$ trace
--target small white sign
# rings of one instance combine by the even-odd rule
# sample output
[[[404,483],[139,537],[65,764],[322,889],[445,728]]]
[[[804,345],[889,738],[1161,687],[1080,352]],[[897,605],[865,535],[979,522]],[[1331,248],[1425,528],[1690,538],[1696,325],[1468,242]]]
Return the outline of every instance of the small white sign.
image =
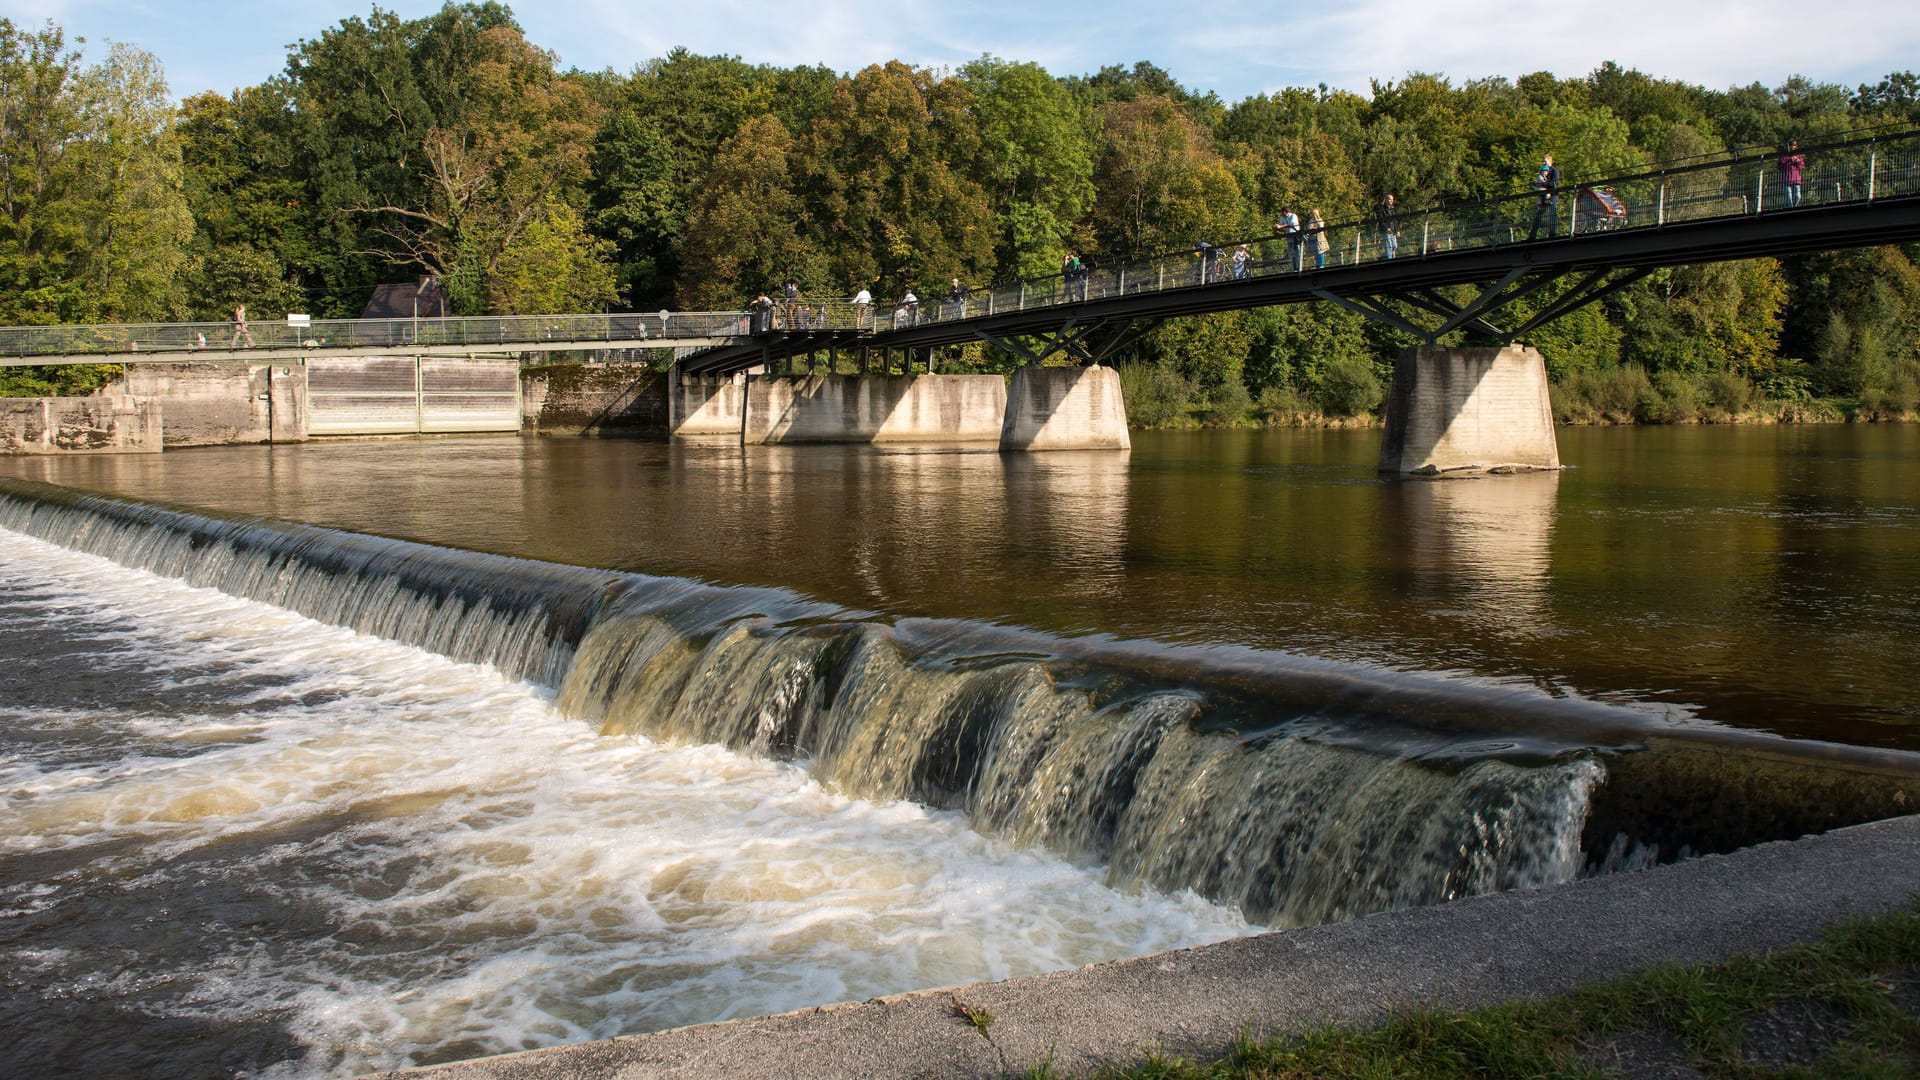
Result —
[[[310,327],[311,323],[310,315],[289,313],[286,317],[287,326],[294,328],[305,328]]]

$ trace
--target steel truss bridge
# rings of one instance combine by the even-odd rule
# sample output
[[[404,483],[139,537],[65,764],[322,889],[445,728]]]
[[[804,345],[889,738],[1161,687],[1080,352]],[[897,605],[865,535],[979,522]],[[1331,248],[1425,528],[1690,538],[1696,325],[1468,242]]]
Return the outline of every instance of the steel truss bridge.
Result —
[[[1270,233],[974,292],[959,301],[926,297],[914,303],[783,302],[763,312],[677,312],[421,319],[252,321],[243,332],[228,322],[0,328],[0,365],[159,361],[288,363],[303,358],[392,355],[445,356],[672,349],[677,367],[686,374],[725,375],[759,367],[792,370],[796,359],[857,349],[862,365],[874,351],[889,369],[896,353],[908,364],[942,346],[984,341],[1033,362],[1059,357],[1096,364],[1126,345],[1139,330],[1185,315],[1314,301],[1333,303],[1430,343],[1458,329],[1510,343],[1663,267],[1920,241],[1920,129],[1808,145],[1799,191],[1784,187],[1776,153],[1744,153],[1671,163],[1624,176],[1565,185],[1531,237],[1539,202],[1534,194],[1400,211],[1394,236],[1372,218],[1327,225],[1324,252]],[[1570,284],[1521,318],[1512,305],[1564,280]]]

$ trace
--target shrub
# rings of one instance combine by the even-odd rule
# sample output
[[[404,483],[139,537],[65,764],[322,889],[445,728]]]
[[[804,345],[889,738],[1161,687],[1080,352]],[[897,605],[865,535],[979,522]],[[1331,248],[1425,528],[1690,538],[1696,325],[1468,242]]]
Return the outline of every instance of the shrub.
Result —
[[[1385,391],[1370,361],[1357,357],[1343,357],[1326,364],[1319,373],[1313,396],[1324,412],[1334,416],[1358,416],[1372,413],[1383,402]]]
[[[1704,392],[1695,377],[1681,371],[1661,371],[1654,376],[1653,383],[1656,397],[1644,405],[1641,412],[1643,418],[1660,423],[1685,423],[1697,421],[1702,417],[1705,407]]]
[[[1215,387],[1209,394],[1203,417],[1203,424],[1208,427],[1233,427],[1244,423],[1253,405],[1252,399],[1244,385],[1238,378],[1233,378]]]
[[[1193,385],[1166,363],[1133,363],[1120,368],[1121,387],[1130,426],[1143,429],[1176,426],[1185,420],[1194,396]]]
[[[1262,390],[1254,411],[1270,426],[1298,423],[1310,417],[1318,414],[1318,410],[1308,398],[1295,388],[1288,386],[1270,386]]]
[[[1661,400],[1645,370],[1638,365],[1628,364],[1613,368],[1572,372],[1553,388],[1556,415],[1565,423],[1630,423],[1653,418]]]
[[[1752,402],[1754,394],[1754,386],[1742,375],[1734,371],[1721,370],[1709,374],[1705,380],[1704,395],[1708,405],[1718,418],[1731,419],[1746,411]]]

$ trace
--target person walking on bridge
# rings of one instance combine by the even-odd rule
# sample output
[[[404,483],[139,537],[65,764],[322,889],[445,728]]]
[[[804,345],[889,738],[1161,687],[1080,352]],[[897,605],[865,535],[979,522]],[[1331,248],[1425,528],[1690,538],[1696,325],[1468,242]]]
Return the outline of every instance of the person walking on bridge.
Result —
[[[1330,247],[1324,220],[1320,211],[1316,208],[1310,210],[1305,230],[1308,242],[1313,251],[1317,270],[1325,268],[1327,253]]]
[[[855,308],[855,329],[866,329],[872,299],[870,291],[863,284],[852,298],[852,302]]]
[[[245,306],[242,304],[235,307],[233,315],[233,330],[229,348],[238,348],[243,337],[247,347],[255,347],[256,343],[249,329]]]
[[[1376,226],[1380,234],[1382,258],[1390,260],[1396,257],[1400,231],[1397,216],[1395,197],[1392,193],[1388,193],[1381,204],[1375,210]]]
[[[1547,235],[1550,240],[1557,235],[1558,216],[1557,207],[1557,194],[1560,181],[1560,171],[1555,167],[1552,153],[1544,155],[1532,186],[1537,198],[1537,205],[1527,240],[1534,240],[1544,219],[1547,225]]]

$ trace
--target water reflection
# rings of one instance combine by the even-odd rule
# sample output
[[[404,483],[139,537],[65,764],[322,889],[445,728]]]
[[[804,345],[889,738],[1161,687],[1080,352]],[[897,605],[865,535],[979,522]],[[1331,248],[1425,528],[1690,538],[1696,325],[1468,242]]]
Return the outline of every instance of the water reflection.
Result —
[[[1393,534],[1417,595],[1459,608],[1478,625],[1514,637],[1539,637],[1550,631],[1552,613],[1550,595],[1553,539],[1560,475],[1558,471],[1515,475],[1392,482],[1383,486],[1383,498],[1390,503]]]
[[[1108,593],[1125,570],[1129,509],[1129,450],[1115,450],[1044,454],[1002,454],[1008,505],[1009,538],[1023,547],[1077,567],[1087,576],[1088,589]]]

